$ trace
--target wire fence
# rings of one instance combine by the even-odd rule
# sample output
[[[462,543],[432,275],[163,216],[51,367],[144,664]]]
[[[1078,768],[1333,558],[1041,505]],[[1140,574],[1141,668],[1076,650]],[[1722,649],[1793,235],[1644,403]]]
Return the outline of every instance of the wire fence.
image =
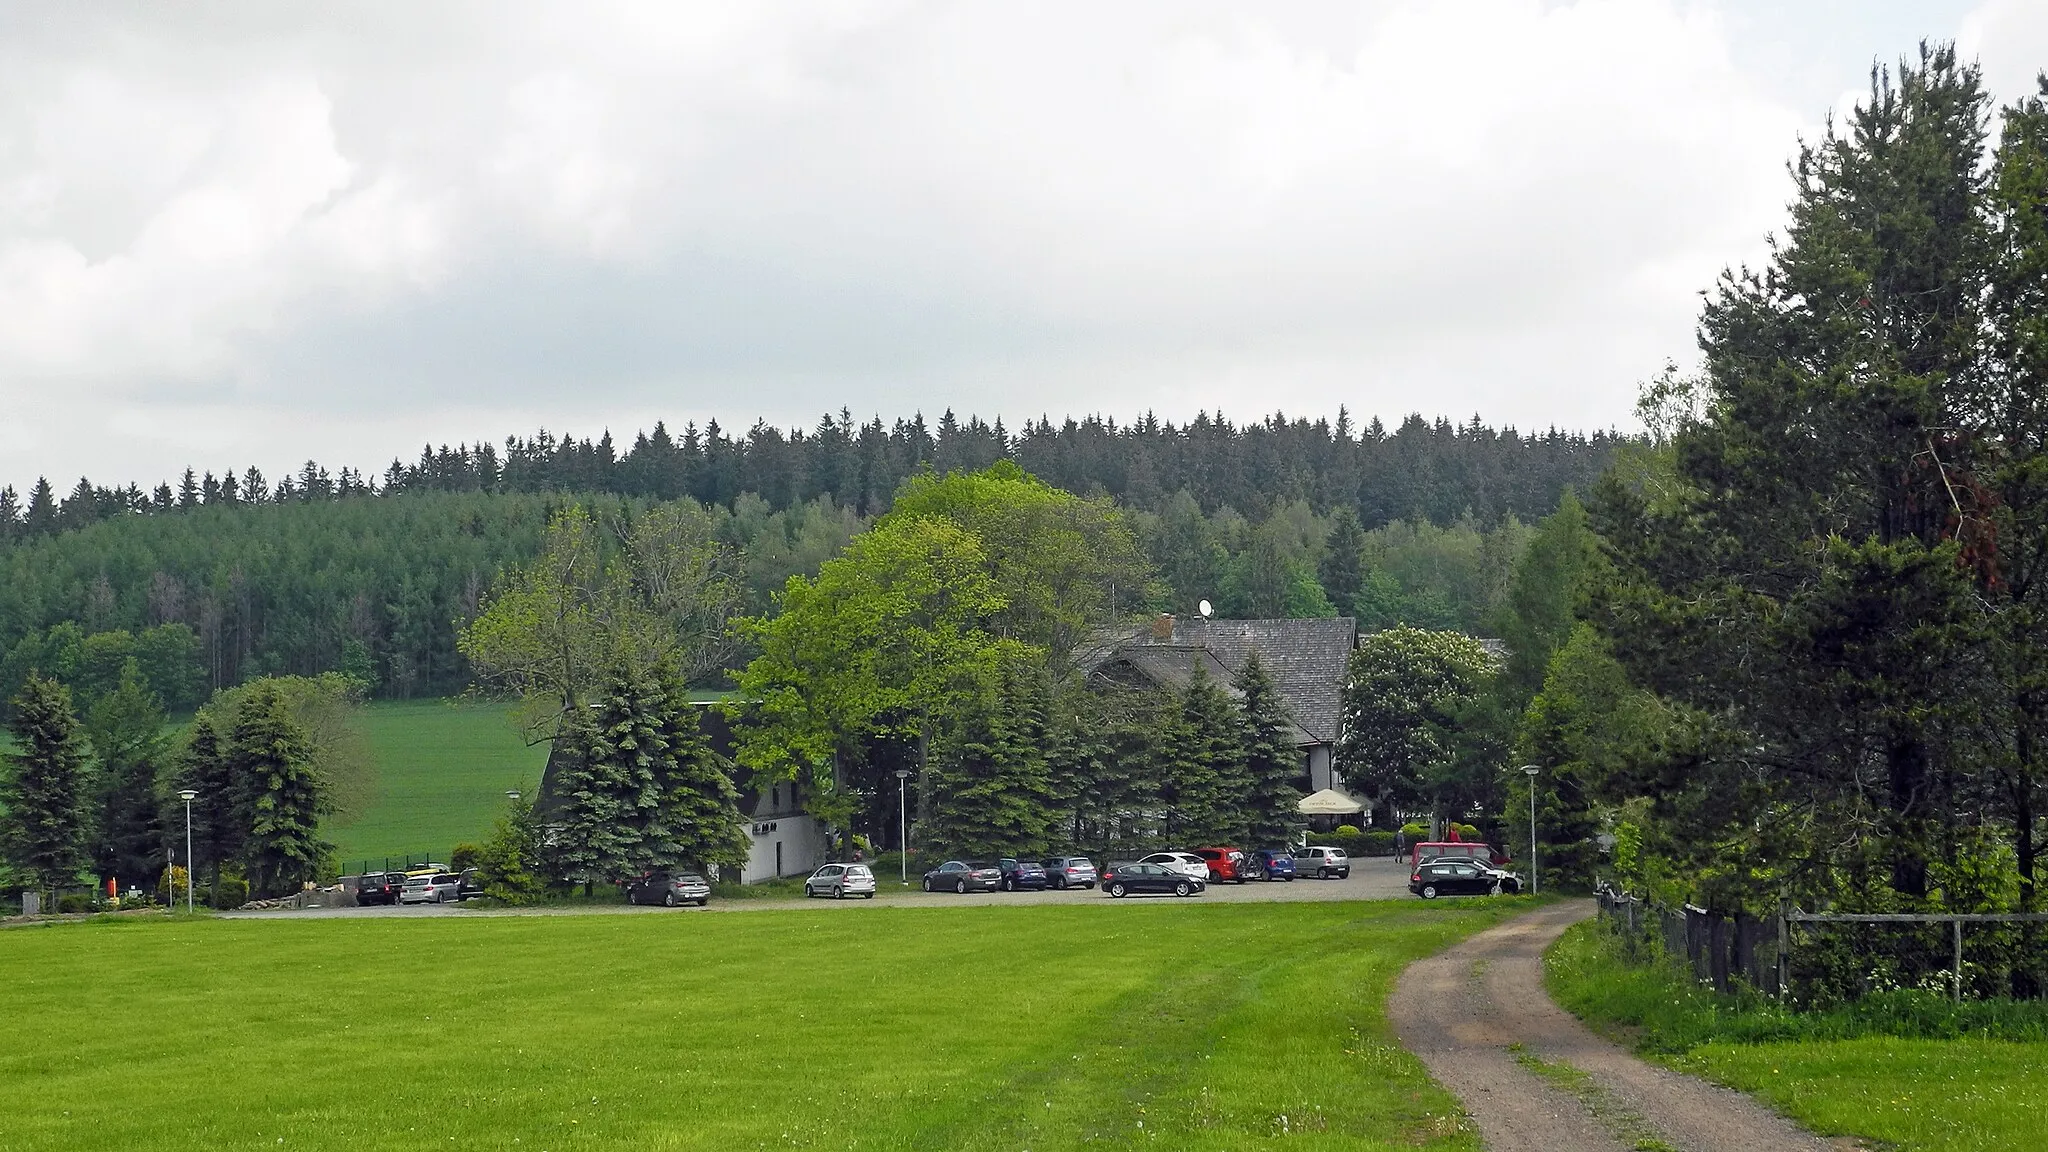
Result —
[[[1798,1002],[1854,1000],[1871,993],[1906,988],[1942,991],[1958,1002],[1965,998],[2039,998],[2048,992],[2048,913],[1809,913],[1788,905],[1773,916],[1725,915],[1687,904],[1673,909],[1604,885],[1597,891],[1600,915],[1633,954],[1655,942],[1665,955],[1688,965],[1696,981],[1724,994],[1743,988]]]
[[[418,854],[411,853],[388,855],[381,858],[367,858],[343,862],[341,876],[358,876],[372,872],[406,872],[431,867],[445,869],[452,867],[453,853],[422,852]]]

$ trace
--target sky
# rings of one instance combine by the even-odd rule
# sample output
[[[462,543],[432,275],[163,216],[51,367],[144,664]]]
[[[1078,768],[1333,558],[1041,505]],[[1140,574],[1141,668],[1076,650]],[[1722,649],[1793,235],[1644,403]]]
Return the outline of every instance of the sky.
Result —
[[[1867,88],[1869,69],[1929,39],[1956,39],[2002,100],[2028,93],[2048,59],[2048,2],[2012,0],[1468,0],[1436,2],[745,2],[72,4],[0,2],[0,484],[155,483],[184,469],[289,471],[308,458],[375,471],[423,445],[551,432],[626,437],[658,420],[813,426],[823,413],[996,417],[1262,415],[1447,416],[1529,428],[1630,428],[1636,389],[1669,362],[1693,364],[1699,295],[1723,268],[1761,259],[1791,195],[1785,161]]]

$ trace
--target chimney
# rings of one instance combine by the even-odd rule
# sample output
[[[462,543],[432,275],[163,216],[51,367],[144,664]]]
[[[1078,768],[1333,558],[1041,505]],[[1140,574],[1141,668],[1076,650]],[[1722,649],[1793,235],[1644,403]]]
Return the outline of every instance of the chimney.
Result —
[[[1175,617],[1170,613],[1161,613],[1152,623],[1151,632],[1152,640],[1164,642],[1171,641],[1173,637]]]

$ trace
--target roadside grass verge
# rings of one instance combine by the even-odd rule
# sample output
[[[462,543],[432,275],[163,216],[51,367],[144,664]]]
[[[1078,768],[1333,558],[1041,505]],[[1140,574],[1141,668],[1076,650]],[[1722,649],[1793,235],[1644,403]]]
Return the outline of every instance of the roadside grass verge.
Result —
[[[1694,984],[1683,969],[1660,959],[1631,964],[1613,934],[1594,921],[1571,927],[1546,956],[1546,982],[1553,997],[1569,1011],[1667,1064],[1752,1093],[1817,1133],[1878,1140],[1907,1151],[1956,1152],[2038,1147],[2048,1124],[2048,1004],[1999,1001],[1952,1004],[1937,994],[1906,990],[1823,1011],[1793,1012],[1757,995],[1721,996]]]
[[[1390,1036],[1382,1004],[1404,965],[1521,909],[1476,903],[1450,908],[1391,902],[1191,905],[1150,900],[1085,907],[797,909],[726,915],[691,911],[615,917],[126,921],[7,936],[0,958],[11,1024],[0,1032],[0,1147],[11,1149],[735,1149],[777,1147],[923,1149],[1477,1149],[1452,1100]]]

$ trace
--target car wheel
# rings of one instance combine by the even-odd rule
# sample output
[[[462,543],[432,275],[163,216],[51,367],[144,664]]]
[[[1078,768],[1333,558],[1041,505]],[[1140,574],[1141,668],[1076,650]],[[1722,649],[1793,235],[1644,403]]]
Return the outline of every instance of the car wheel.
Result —
[[[839,900],[843,900],[845,896],[845,892],[842,886],[835,886],[832,893],[834,899]]]
[[[1420,893],[1421,897],[1426,900],[1436,899],[1438,893],[1437,886],[1433,885],[1424,885]]]
[[[628,894],[627,892],[629,905],[637,905],[639,902],[637,892],[629,889]]]
[[[1001,882],[1001,889],[1006,892],[1015,890],[1014,883],[1009,877],[1005,877]]]
[[[1063,889],[1067,886],[1067,882],[1063,876],[1056,876],[1051,881],[1052,888]]]
[[[863,894],[863,899],[873,899],[876,893],[871,892]]]
[[[923,891],[928,893],[933,891],[933,887],[932,882],[928,876],[921,880],[921,886]]]
[[[1189,895],[1192,890],[1189,884],[1184,881],[1176,883],[1174,890],[1174,895],[1184,897]]]
[[[956,894],[965,894],[967,887],[965,879],[956,879],[954,890]]]
[[[1492,884],[1489,891],[1489,895],[1498,897],[1497,896],[1501,895],[1503,890],[1501,885],[1497,882]]]
[[[1117,882],[1110,885],[1107,890],[1112,897],[1121,898],[1126,895],[1127,890],[1124,884]]]
[[[665,894],[663,903],[665,907],[674,908],[677,904],[676,896],[672,893]]]
[[[697,905],[701,908],[708,907],[708,897],[701,897],[696,900]]]

